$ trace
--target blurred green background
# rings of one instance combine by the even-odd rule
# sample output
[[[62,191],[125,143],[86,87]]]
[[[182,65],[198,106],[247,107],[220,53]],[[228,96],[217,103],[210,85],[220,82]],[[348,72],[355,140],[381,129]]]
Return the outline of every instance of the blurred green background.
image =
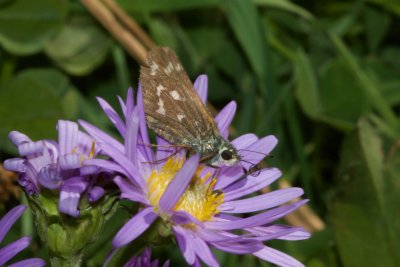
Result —
[[[311,207],[326,224],[323,230],[315,232],[308,241],[276,241],[269,244],[297,258],[307,266],[400,266],[400,0],[347,1],[343,0],[308,1],[268,0],[118,0],[119,5],[136,20],[158,45],[169,46],[177,52],[192,80],[199,74],[207,74],[209,78],[209,100],[218,110],[231,100],[237,101],[238,109],[233,124],[235,129],[231,138],[243,133],[254,132],[260,136],[272,134],[279,138],[279,144],[266,164],[281,167],[285,178],[294,185],[304,188]],[[16,154],[8,140],[7,133],[15,129],[25,133],[33,139],[56,138],[55,124],[58,119],[76,120],[82,118],[112,133],[112,127],[96,103],[95,96],[100,96],[117,106],[117,94],[124,96],[129,85],[136,89],[140,66],[101,25],[78,0],[0,0],[0,161]],[[109,248],[109,241],[128,216],[121,210],[106,230],[103,239],[90,249],[88,266],[99,266]],[[220,266],[270,266],[250,256],[236,256],[219,253]],[[20,233],[35,235],[29,214],[24,217],[20,228],[15,228],[7,238],[14,241]],[[172,258],[173,266],[182,266],[182,256],[171,247],[159,249],[155,253],[163,259]],[[47,257],[37,240],[32,250],[24,253]],[[12,197],[0,204],[3,211],[19,202]]]

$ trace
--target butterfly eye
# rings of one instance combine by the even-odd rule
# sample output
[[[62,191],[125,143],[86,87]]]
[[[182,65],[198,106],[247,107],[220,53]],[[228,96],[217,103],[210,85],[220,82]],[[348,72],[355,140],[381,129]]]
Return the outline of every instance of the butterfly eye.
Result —
[[[231,160],[233,158],[233,154],[232,151],[228,150],[224,150],[223,152],[222,150],[221,157],[225,160]]]

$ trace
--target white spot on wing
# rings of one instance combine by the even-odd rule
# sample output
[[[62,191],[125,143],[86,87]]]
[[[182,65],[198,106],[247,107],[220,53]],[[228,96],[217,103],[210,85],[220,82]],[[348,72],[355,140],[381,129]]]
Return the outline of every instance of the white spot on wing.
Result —
[[[152,63],[151,65],[150,63],[150,68],[151,70],[150,75],[153,76],[154,76],[159,68],[159,67],[156,63]]]
[[[157,89],[157,96],[160,96],[162,91],[167,89],[162,85],[160,85],[162,84],[158,85],[156,89]]]
[[[175,68],[177,71],[181,71],[183,69],[181,65],[177,63],[175,67]]]
[[[171,62],[170,61],[165,69],[164,67],[164,72],[168,75],[172,72],[174,67],[173,66]]]
[[[181,122],[184,117],[185,119],[185,115],[179,114],[178,113],[177,117],[180,122]]]
[[[181,98],[179,94],[176,90],[174,90],[170,92],[170,94],[174,100],[181,100]]]
[[[164,108],[164,102],[160,99],[159,98],[158,105],[159,107],[157,111],[159,114],[164,115],[166,114],[166,112]]]

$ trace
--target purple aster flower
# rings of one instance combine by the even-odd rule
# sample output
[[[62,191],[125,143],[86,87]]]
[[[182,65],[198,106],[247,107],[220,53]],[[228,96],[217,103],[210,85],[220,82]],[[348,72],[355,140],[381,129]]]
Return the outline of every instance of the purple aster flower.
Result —
[[[23,237],[18,240],[4,247],[0,248],[0,265],[2,266],[11,259],[17,254],[28,246],[31,239],[30,237]],[[23,205],[19,205],[8,212],[0,221],[0,244],[7,233],[19,217],[22,215],[26,208],[27,207]],[[45,262],[41,259],[37,258],[32,258],[17,262],[6,266],[13,267],[22,267],[26,266],[37,267],[44,266]]]
[[[140,256],[135,256],[130,259],[124,266],[125,267],[157,267],[160,265],[159,264],[158,260],[155,260],[151,261],[151,250],[150,248],[146,248]],[[160,266],[164,267],[169,267],[169,261],[167,261],[162,265]]]
[[[26,192],[30,195],[39,193],[42,187],[52,190],[60,190],[59,201],[59,211],[75,217],[79,216],[78,206],[80,197],[83,192],[88,192],[89,200],[94,201],[98,199],[104,194],[104,190],[94,185],[92,180],[88,178],[99,170],[99,167],[89,166],[82,166],[82,162],[89,158],[93,158],[98,152],[95,148],[93,139],[78,129],[78,124],[70,121],[60,120],[57,125],[58,135],[58,142],[51,140],[32,141],[29,137],[19,132],[15,131],[10,132],[9,137],[18,150],[21,157],[6,160],[4,163],[5,168],[19,173],[19,182],[24,188]]]
[[[123,246],[134,240],[147,230],[158,219],[170,228],[187,262],[192,265],[199,266],[201,261],[210,266],[220,266],[210,248],[215,248],[229,253],[240,254],[252,254],[262,259],[281,266],[303,266],[300,262],[285,254],[265,245],[264,242],[274,239],[299,240],[308,238],[310,234],[302,228],[274,224],[272,223],[305,204],[308,200],[302,200],[282,205],[302,195],[304,191],[300,188],[287,188],[255,196],[250,195],[269,185],[281,176],[281,172],[275,168],[262,169],[257,177],[247,176],[243,169],[258,163],[276,146],[277,140],[273,135],[260,138],[253,134],[244,134],[231,142],[238,151],[243,160],[242,165],[225,166],[216,170],[199,163],[199,156],[195,155],[186,160],[183,153],[172,153],[168,148],[169,144],[161,138],[157,137],[157,152],[151,149],[146,127],[141,92],[139,88],[136,106],[134,103],[132,90],[129,90],[126,102],[120,101],[124,119],[104,100],[99,99],[100,105],[124,139],[124,144],[84,121],[80,122],[87,132],[97,140],[99,146],[114,162],[98,159],[89,160],[85,163],[107,168],[120,173],[114,180],[121,190],[121,197],[141,204],[141,210],[123,226],[113,240],[114,249]],[[215,118],[221,134],[226,138],[228,134],[228,129],[236,108],[235,102],[230,102]],[[194,85],[203,102],[207,99],[207,77],[203,75],[198,78]],[[242,214],[257,213],[243,218]]]

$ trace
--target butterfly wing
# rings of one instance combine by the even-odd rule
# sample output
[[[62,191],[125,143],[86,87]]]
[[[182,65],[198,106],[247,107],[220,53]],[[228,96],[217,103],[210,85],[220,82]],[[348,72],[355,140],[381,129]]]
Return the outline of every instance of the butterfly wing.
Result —
[[[202,140],[206,140],[217,133],[218,129],[214,121],[212,116],[205,106],[196,92],[178,57],[171,49],[163,47],[157,47],[149,51],[147,58],[147,66],[142,66],[140,73],[140,80],[142,88],[145,111],[148,124],[150,128],[165,139],[174,144],[190,147],[194,143],[200,144]]]

